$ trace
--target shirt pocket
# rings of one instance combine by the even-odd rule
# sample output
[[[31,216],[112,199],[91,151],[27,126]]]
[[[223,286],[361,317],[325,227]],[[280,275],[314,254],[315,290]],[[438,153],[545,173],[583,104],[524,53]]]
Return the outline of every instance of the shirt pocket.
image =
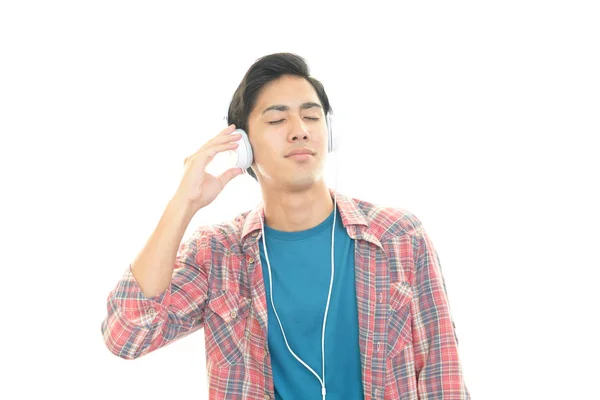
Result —
[[[395,282],[390,285],[390,290],[388,318],[388,351],[387,358],[391,359],[399,355],[405,346],[412,341],[412,328],[411,303],[413,296],[412,288],[408,282]]]
[[[248,319],[251,309],[251,299],[242,296],[238,293],[226,291],[217,294],[208,301],[207,308],[208,312],[206,316],[205,330],[207,359],[219,367],[224,368],[238,364],[242,362],[244,357],[245,341],[245,333]]]

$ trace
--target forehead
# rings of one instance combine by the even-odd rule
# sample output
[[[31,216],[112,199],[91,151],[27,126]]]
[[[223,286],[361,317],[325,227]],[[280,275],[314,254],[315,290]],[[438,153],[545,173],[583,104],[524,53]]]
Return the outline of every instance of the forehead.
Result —
[[[311,101],[321,104],[316,92],[312,85],[305,79],[301,77],[285,75],[275,80],[270,82],[263,87],[257,98],[256,105],[254,111],[261,110],[273,104],[284,104],[294,108],[305,102]]]

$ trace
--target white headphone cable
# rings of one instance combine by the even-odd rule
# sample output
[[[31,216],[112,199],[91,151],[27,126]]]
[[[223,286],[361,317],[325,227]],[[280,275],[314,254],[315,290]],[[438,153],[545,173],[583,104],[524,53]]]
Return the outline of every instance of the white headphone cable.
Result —
[[[331,256],[332,270],[328,295],[326,307],[324,315],[322,334],[322,378],[309,366],[301,359],[296,354],[290,347],[280,319],[276,310],[273,298],[273,293],[272,276],[265,238],[263,220],[263,218],[260,219],[261,223],[263,247],[265,252],[265,256],[267,263],[269,278],[270,297],[272,306],[283,336],[286,346],[295,359],[301,363],[306,368],[319,380],[322,388],[321,392],[323,400],[326,400],[325,371],[325,330],[334,279],[334,274],[335,270],[334,263],[335,256],[334,235],[336,225],[337,203],[337,192],[338,178],[337,159],[335,171],[336,179],[335,178],[336,186],[334,193],[334,215],[332,233],[332,239]]]

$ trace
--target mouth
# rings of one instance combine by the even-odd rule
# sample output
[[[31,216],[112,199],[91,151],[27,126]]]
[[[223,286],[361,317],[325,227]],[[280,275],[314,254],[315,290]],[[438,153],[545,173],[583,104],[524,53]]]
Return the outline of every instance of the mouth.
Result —
[[[315,152],[310,149],[306,148],[299,148],[301,149],[297,149],[293,150],[284,157],[288,158],[292,158],[298,156],[313,156]]]
[[[312,157],[313,157],[313,155],[308,153],[298,153],[300,154],[295,154],[287,156],[286,158],[287,158],[300,161],[301,160],[306,160]]]

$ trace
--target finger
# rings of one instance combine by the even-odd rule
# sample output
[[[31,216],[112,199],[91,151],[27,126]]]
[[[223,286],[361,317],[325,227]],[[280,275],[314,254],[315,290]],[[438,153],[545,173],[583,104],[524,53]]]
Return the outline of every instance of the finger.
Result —
[[[218,136],[208,141],[205,145],[206,146],[225,143],[233,141],[237,141],[242,138],[242,134],[238,133],[233,133],[233,134]]]
[[[236,142],[229,143],[225,143],[220,145],[215,145],[208,148],[201,152],[199,152],[192,157],[198,158],[201,162],[202,166],[204,167],[209,164],[217,154],[225,151],[234,150],[240,145]]]
[[[241,133],[230,134],[233,132],[228,132],[230,133],[224,135],[220,133],[220,134],[211,139],[202,146],[197,152],[209,147],[217,144],[221,144],[239,140],[243,137]]]
[[[235,177],[243,174],[244,170],[240,168],[231,168],[219,175],[218,179],[220,180],[222,187],[226,187],[224,186],[229,183]]]
[[[231,124],[226,128],[221,131],[216,137],[226,135],[232,133],[236,128],[235,124]]]
[[[239,145],[239,143],[230,141],[225,143],[214,145],[208,147],[204,146],[195,153],[189,156],[184,159],[184,166],[191,160],[195,158],[203,159],[204,161],[203,165],[207,165],[217,154],[224,151],[235,150]]]
[[[235,135],[220,136],[212,139],[206,143],[191,156],[194,156],[212,149],[216,146],[217,147],[228,146],[234,143],[236,143],[241,139],[242,135],[240,134],[233,134]]]
[[[194,153],[187,158],[186,160],[208,150],[215,146],[227,145],[228,144],[239,141],[243,136],[240,134],[235,134],[231,135],[223,136],[218,136],[212,139],[206,143],[199,149]]]

